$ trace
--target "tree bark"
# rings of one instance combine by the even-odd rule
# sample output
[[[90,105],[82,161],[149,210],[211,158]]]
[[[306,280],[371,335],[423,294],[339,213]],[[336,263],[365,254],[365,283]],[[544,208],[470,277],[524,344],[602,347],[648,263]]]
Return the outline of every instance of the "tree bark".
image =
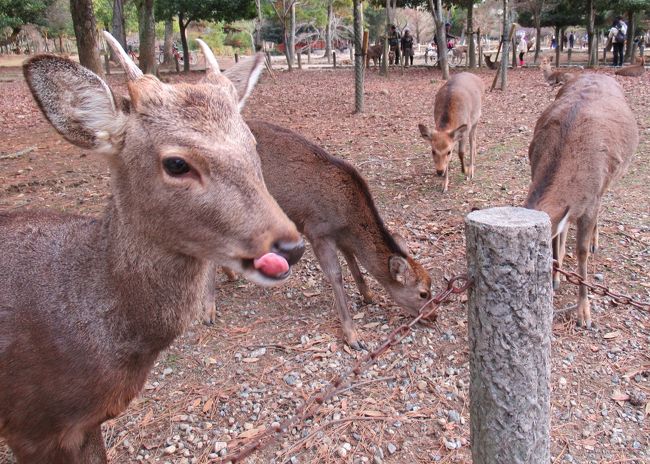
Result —
[[[629,21],[627,31],[627,36],[625,54],[625,60],[630,60],[632,56],[633,42],[635,34],[635,12],[631,9],[628,13]]]
[[[355,113],[359,113],[363,112],[364,102],[364,68],[362,44],[363,29],[362,24],[362,19],[361,0],[354,0],[353,6],[354,24],[355,76]]]
[[[503,0],[503,23],[502,44],[501,73],[501,84],[500,89],[505,92],[507,85],[508,53],[509,40],[508,35],[509,26],[508,15],[508,0]]]
[[[292,1],[290,9],[290,23],[289,44],[288,43],[292,65],[295,61],[295,48],[296,26],[296,11],[295,7],[296,1]]]
[[[163,62],[166,64],[170,64],[174,62],[173,49],[173,20],[170,18],[165,21],[165,27],[163,49]]]
[[[255,27],[255,51],[259,51],[263,48],[261,31],[262,27],[263,19],[261,5],[261,0],[256,0],[257,17]]]
[[[562,40],[561,35],[560,37],[561,30],[558,26],[557,28],[556,26],[555,31],[558,43],[557,42],[555,52],[556,58],[555,56],[556,64],[556,68],[560,68],[561,51],[560,44]]]
[[[185,20],[184,14],[181,11],[178,18],[181,40],[182,49],[183,53],[183,68],[184,72],[188,73],[190,69],[189,60],[189,50],[186,33],[186,29],[189,24],[192,20]]]
[[[473,0],[470,0],[468,7],[467,18],[467,25],[469,40],[468,52],[469,58],[469,67],[473,69],[476,65],[476,54],[474,38],[473,21],[473,16],[474,4]]]
[[[333,9],[333,0],[328,0],[327,9],[327,22],[325,30],[325,54],[328,64],[330,63],[332,50],[332,31]]]
[[[155,47],[155,24],[153,6],[154,0],[138,0],[136,3],[138,11],[139,33],[139,68],[145,73],[154,74],[156,70]]]
[[[537,64],[539,56],[541,49],[541,21],[540,12],[537,12],[535,18],[535,23],[536,37],[534,61],[534,64]]]
[[[124,12],[123,7],[123,0],[113,0],[112,32],[113,37],[118,41],[124,50],[128,49],[127,48],[125,26]]]
[[[98,35],[93,7],[92,0],[70,0],[70,7],[78,50],[80,64],[89,69],[99,76],[104,77],[104,72],[98,50]]]
[[[587,25],[588,43],[588,62],[587,66],[590,68],[598,67],[598,50],[596,41],[595,20],[595,10],[593,0],[588,0],[587,6],[588,10],[588,21]]]
[[[512,207],[501,207],[472,212],[465,219],[468,271],[473,283],[468,300],[468,336],[469,340],[471,447],[473,464],[550,464],[550,398],[551,346],[553,313],[551,224],[547,215],[538,211]]]
[[[436,29],[436,37],[438,58],[438,62],[442,71],[442,80],[449,80],[449,72],[446,37],[442,16],[442,4],[441,0],[436,0],[436,4],[434,8],[433,0],[429,0],[429,5],[432,12]]]
[[[390,29],[390,18],[389,13],[390,5],[389,0],[386,0],[386,5],[385,9],[386,15],[385,27],[384,40],[384,45],[381,66],[382,75],[388,77],[389,62],[388,64],[389,50],[389,45],[388,36]]]

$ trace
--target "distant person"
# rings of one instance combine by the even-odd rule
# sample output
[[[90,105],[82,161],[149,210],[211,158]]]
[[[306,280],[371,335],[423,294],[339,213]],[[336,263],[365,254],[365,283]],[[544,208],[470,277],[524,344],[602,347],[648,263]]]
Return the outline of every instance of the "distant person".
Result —
[[[405,28],[404,33],[401,39],[401,47],[405,66],[408,67],[409,65],[409,59],[411,67],[413,65],[414,55],[414,42],[409,30]]]
[[[517,47],[517,51],[519,52],[519,66],[522,67],[524,66],[524,57],[527,51],[528,51],[527,42],[525,35],[525,34],[521,36],[519,43]]]
[[[551,49],[555,49],[557,46],[557,40],[555,36],[552,36],[551,43]]]
[[[400,42],[401,36],[397,30],[395,25],[391,25],[390,32],[388,38],[389,46],[389,50],[394,53],[394,64],[397,65],[400,63]]]
[[[638,35],[637,44],[639,52],[640,57],[642,57],[644,56],[645,46],[645,36],[642,34]]]
[[[572,49],[574,48],[575,38],[575,36],[573,32],[571,32],[568,39],[569,41],[569,48]]]
[[[608,40],[611,40],[614,55],[612,65],[615,66],[622,66],[624,57],[624,47],[627,31],[627,25],[619,15],[614,21],[608,35]]]

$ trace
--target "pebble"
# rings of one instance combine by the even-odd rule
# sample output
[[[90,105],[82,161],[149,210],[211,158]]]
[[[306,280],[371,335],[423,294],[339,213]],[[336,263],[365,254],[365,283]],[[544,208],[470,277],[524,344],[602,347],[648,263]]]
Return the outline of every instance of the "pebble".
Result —
[[[169,375],[173,373],[173,369],[168,367],[163,370],[163,376],[165,376]]]
[[[227,448],[227,443],[225,442],[219,441],[214,443],[214,452],[217,453],[218,453]]]
[[[290,374],[285,375],[283,379],[284,379],[285,383],[291,386],[294,386],[298,380],[296,375],[292,373],[288,373]]]
[[[169,455],[174,454],[176,451],[176,447],[175,445],[171,445],[163,449],[164,453],[164,454]]]
[[[422,391],[426,390],[427,386],[427,382],[423,380],[421,380],[417,382],[417,388]]]
[[[594,274],[594,279],[599,282],[603,282],[604,280],[604,275],[601,273],[598,273]]]
[[[345,458],[346,457],[348,452],[344,447],[340,447],[337,451],[337,453],[341,458]]]
[[[387,450],[391,455],[395,453],[397,450],[397,446],[394,444],[389,442],[387,445]]]
[[[267,349],[264,347],[262,347],[250,352],[249,357],[252,358],[258,358],[266,354]]]
[[[453,410],[449,410],[447,413],[447,417],[449,421],[450,422],[455,423],[459,423],[460,421],[460,415],[457,411]]]

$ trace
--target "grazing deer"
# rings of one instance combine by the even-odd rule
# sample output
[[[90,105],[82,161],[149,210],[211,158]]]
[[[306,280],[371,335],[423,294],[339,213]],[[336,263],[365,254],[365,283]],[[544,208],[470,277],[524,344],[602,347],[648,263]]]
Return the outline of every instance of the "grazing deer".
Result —
[[[615,74],[620,76],[631,77],[640,77],[645,71],[645,57],[637,58],[637,63],[634,65],[626,66],[616,71]]]
[[[574,78],[576,74],[561,71],[557,70],[553,70],[551,65],[553,58],[548,59],[547,57],[543,57],[540,64],[540,69],[542,70],[545,81],[550,85],[554,86],[563,84],[569,81]]]
[[[366,68],[370,68],[369,67],[371,59],[373,62],[374,66],[380,66],[383,55],[384,46],[383,41],[374,45],[369,46],[367,51],[366,60]]]
[[[452,60],[456,65],[460,65],[464,61],[466,61],[468,50],[468,46],[464,45],[453,46],[452,50]]]
[[[471,73],[463,72],[451,77],[437,92],[434,105],[434,113],[435,129],[431,132],[428,127],[422,124],[418,125],[422,137],[431,143],[434,164],[439,177],[444,175],[443,192],[448,191],[449,165],[454,147],[457,141],[459,146],[458,153],[465,178],[472,180],[474,173],[474,159],[476,152],[476,130],[481,114],[482,97],[484,90],[484,84],[480,78]],[[466,167],[464,157],[468,138],[469,139],[470,153],[469,167]]]
[[[529,150],[532,178],[525,207],[545,211],[551,217],[554,257],[562,266],[569,221],[577,224],[576,249],[579,275],[586,279],[589,246],[594,253],[598,246],[598,235],[597,222],[601,199],[611,183],[625,172],[638,143],[638,131],[634,116],[626,102],[621,88],[612,77],[596,74],[585,74],[568,82],[558,93],[556,99],[542,114],[537,122]],[[590,327],[592,322],[586,287],[580,285],[577,312],[577,324]],[[554,289],[559,288],[559,274],[555,273],[553,279]]]
[[[50,212],[0,213],[0,234],[3,244],[0,267],[0,432],[20,463],[97,464],[107,460],[100,427],[103,422],[120,414],[140,391],[159,352],[169,346],[202,307],[202,294],[212,261],[233,267],[255,282],[269,284],[283,282],[304,248],[298,231],[265,188],[254,139],[239,112],[264,63],[260,57],[239,64],[237,86],[221,74],[216,61],[205,45],[208,73],[203,83],[167,85],[150,75],[144,76],[114,38],[104,33],[127,75],[129,98],[116,98],[106,83],[76,62],[49,55],[36,56],[24,64],[25,79],[45,116],[69,142],[107,158],[111,173],[112,196],[101,219]]]
[[[364,279],[357,263],[364,267],[389,293],[398,304],[414,315],[430,297],[431,278],[422,266],[410,257],[405,246],[387,230],[377,210],[365,180],[351,164],[329,154],[321,148],[292,131],[262,121],[247,121],[257,141],[257,149],[262,162],[262,169],[267,187],[282,209],[309,241],[327,279],[333,287],[336,305],[346,341],[352,348],[361,349],[362,345],[354,328],[347,301],[337,251],[342,253],[365,302],[372,302],[373,296]],[[212,309],[214,284],[209,286],[208,307]],[[212,315],[208,313],[208,322]]]

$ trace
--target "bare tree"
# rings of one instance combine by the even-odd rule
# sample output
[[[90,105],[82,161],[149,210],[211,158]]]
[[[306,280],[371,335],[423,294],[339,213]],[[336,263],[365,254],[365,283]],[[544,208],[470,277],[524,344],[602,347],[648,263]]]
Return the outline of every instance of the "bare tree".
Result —
[[[332,24],[334,12],[334,0],[328,0],[327,5],[327,22],[325,32],[325,54],[328,63],[330,63],[332,50]]]
[[[444,28],[444,24],[442,18],[442,4],[441,0],[436,0],[435,5],[433,0],[428,0],[435,24],[436,28],[436,39],[437,45],[438,61],[442,71],[442,77],[445,81],[449,79],[449,69],[446,44],[446,36]]]
[[[283,32],[283,38],[285,47],[285,56],[287,60],[288,70],[292,72],[294,60],[295,30],[295,6],[296,0],[268,0],[281,24]]]
[[[427,12],[421,8],[405,8],[397,11],[396,16],[397,20],[401,23],[408,23],[411,27],[417,43],[428,42],[433,35],[435,29],[432,16]]]
[[[174,19],[170,18],[165,21],[165,26],[163,48],[163,62],[166,64],[174,63],[173,48],[173,20]]]
[[[124,0],[113,0],[112,32],[111,33],[125,50],[127,49],[126,38],[125,24],[124,13]]]
[[[79,62],[99,76],[103,77],[104,73],[98,50],[98,34],[92,0],[70,0],[70,8],[79,56]]]

